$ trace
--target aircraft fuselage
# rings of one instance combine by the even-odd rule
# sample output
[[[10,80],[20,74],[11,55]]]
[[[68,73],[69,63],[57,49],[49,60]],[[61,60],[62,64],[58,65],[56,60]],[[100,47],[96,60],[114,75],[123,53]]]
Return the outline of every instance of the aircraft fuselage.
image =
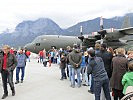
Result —
[[[65,36],[51,35],[42,35],[44,36],[40,36],[36,38],[33,42],[26,45],[25,48],[30,51],[37,53],[41,50],[45,49],[46,50],[48,51],[49,50],[53,47],[58,48],[56,49],[61,48],[67,49],[66,48],[67,46],[71,46],[72,47],[74,43],[79,44],[82,42],[76,37],[74,36]]]

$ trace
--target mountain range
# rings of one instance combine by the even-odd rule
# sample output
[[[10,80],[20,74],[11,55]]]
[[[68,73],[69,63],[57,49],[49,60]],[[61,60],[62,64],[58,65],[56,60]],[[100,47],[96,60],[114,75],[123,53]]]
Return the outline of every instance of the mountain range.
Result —
[[[11,33],[9,32],[4,32],[0,34],[0,45],[7,44],[14,47],[23,46],[28,43],[33,41],[37,36],[44,35],[66,35],[73,36],[71,35],[79,36],[80,34],[80,26],[83,26],[83,34],[91,34],[89,33],[94,32],[100,29],[99,22],[100,24],[100,19],[99,17],[94,19],[81,22],[77,23],[77,24],[70,27],[66,29],[64,29],[60,28],[60,26],[52,20],[48,18],[40,18],[34,21],[24,21],[20,23],[16,26],[15,31]],[[132,27],[133,25],[133,13],[130,13],[120,17],[118,16],[111,18],[108,19],[104,18],[104,28],[121,28],[122,25],[124,20],[125,16],[128,16],[130,19],[130,23]]]

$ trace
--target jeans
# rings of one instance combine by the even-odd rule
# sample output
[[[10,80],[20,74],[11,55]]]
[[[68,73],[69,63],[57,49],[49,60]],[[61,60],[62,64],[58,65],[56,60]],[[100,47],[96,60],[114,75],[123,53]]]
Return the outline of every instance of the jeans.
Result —
[[[90,91],[94,93],[94,79],[92,75],[92,74],[88,77],[90,77],[89,82],[90,80]]]
[[[25,67],[16,67],[16,80],[19,81],[19,76],[20,70],[20,68],[22,73],[21,74],[21,80],[25,79],[24,78],[25,71]]]
[[[71,82],[72,78],[72,67],[69,63],[68,65],[69,75],[69,79]]]
[[[105,95],[103,89],[104,88],[101,88],[101,95],[100,100],[107,100],[105,99]]]
[[[72,76],[71,85],[75,86],[75,74],[77,74],[77,82],[78,86],[81,86],[81,80],[80,76],[81,68],[73,68],[72,66]]]
[[[85,79],[85,71],[86,67],[85,66],[81,66],[81,70],[82,78],[83,82]]]
[[[61,68],[61,77],[62,79],[66,78],[66,75],[65,68]]]
[[[57,62],[57,58],[54,58],[53,61],[54,64],[58,63]]]
[[[1,74],[2,75],[2,79],[4,91],[4,94],[8,94],[7,85],[7,80],[8,80],[11,90],[14,90],[13,75],[13,71],[8,71],[10,72],[3,70]]]
[[[43,56],[40,56],[40,63],[44,62],[43,61]]]
[[[83,69],[81,70],[82,76],[82,82],[85,81],[85,84],[88,85],[89,85],[87,72],[87,67],[86,66],[84,67],[80,67]]]
[[[107,78],[106,80],[100,81],[94,81],[94,90],[95,96],[95,100],[100,100],[101,89],[103,86],[104,95],[105,93],[106,100],[111,100],[111,98],[109,88],[109,80]]]

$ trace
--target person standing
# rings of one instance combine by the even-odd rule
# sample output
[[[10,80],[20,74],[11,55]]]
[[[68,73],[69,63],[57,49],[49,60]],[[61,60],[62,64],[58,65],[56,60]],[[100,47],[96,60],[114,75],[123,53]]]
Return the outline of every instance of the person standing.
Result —
[[[116,55],[112,60],[112,70],[113,68],[112,76],[110,80],[110,85],[114,94],[114,100],[118,100],[122,98],[124,95],[122,92],[123,90],[123,86],[121,82],[122,80],[123,75],[128,71],[128,61],[126,57],[125,56],[125,49],[123,48],[118,48],[116,51]]]
[[[23,49],[21,49],[18,54],[17,57],[17,61],[18,63],[16,69],[16,80],[15,84],[18,84],[19,82],[19,75],[20,69],[22,73],[21,76],[21,83],[23,83],[25,71],[26,61],[27,57],[26,56],[24,52],[23,54]]]
[[[88,91],[89,93],[94,94],[94,81],[93,74],[87,74],[88,76],[89,82],[90,88],[89,86],[90,89]],[[90,51],[94,49],[91,47],[87,49],[88,54],[89,54],[90,54]],[[88,62],[89,64],[90,59],[90,56],[88,55]],[[90,66],[87,66],[87,70],[88,68]],[[95,51],[95,53],[96,53],[96,52]],[[87,64],[87,65],[88,65],[88,64]]]
[[[42,63],[43,62],[44,54],[43,50],[39,51],[39,53],[40,63]]]
[[[109,81],[112,75],[111,63],[112,63],[113,54],[108,52],[107,49],[107,45],[108,44],[104,43],[100,45],[102,46],[101,47],[100,52],[96,53],[97,58],[98,57],[101,57],[104,63],[104,66],[108,76],[109,79]]]
[[[101,44],[100,48],[100,52],[96,52],[96,56],[101,57],[104,63],[104,66],[108,76],[109,79],[109,81],[112,75],[111,63],[112,63],[113,54],[107,51],[107,45],[108,44],[104,43],[102,44]],[[102,88],[101,92],[102,90],[101,95],[101,99],[104,100],[105,100],[105,98],[104,93]]]
[[[106,100],[111,100],[111,98],[109,88],[109,79],[106,71],[104,65],[104,63],[101,57],[97,57],[95,56],[95,52],[94,50],[90,50],[89,52],[90,60],[88,64],[88,65],[87,69],[88,67],[87,72],[89,74],[93,73],[92,74],[94,81],[94,88],[95,100],[100,100],[101,89],[102,87],[105,94]]]
[[[71,47],[69,46],[67,46],[67,56],[66,57],[67,61],[66,59],[67,67],[68,70],[67,71],[68,75],[67,76],[69,77],[69,81],[71,81],[72,73],[72,67],[69,60],[69,55],[72,51]]]
[[[74,88],[75,86],[75,72],[77,75],[77,80],[78,84],[77,82],[79,88],[80,86],[81,88],[81,81],[80,74],[81,70],[80,66],[82,61],[82,53],[81,55],[80,50],[77,45],[78,44],[74,44],[73,47],[74,50],[69,54],[69,59],[70,63],[72,66],[72,74],[71,87]]]
[[[27,56],[27,61],[31,62],[30,61],[30,55],[31,55],[30,51],[25,50],[26,58]]]
[[[8,80],[10,87],[12,91],[12,96],[15,96],[15,90],[13,80],[13,72],[17,64],[17,62],[16,58],[14,54],[10,54],[10,47],[8,45],[4,45],[3,48],[3,53],[4,54],[0,55],[0,73],[1,71],[3,85],[4,93],[2,97],[2,99],[4,99],[8,96],[7,81]]]
[[[86,83],[82,85],[87,86],[88,86],[88,82],[87,69],[86,71],[87,68],[85,60],[84,52],[82,52],[82,61],[80,67],[81,65],[81,69],[82,79],[82,83],[84,82]]]
[[[128,67],[129,71],[125,73],[122,79],[122,84],[124,88],[123,89],[123,94],[126,94],[126,90],[128,86],[133,86],[133,61],[129,61],[131,62],[128,62]],[[133,91],[133,90],[132,89],[132,91]]]
[[[62,54],[61,57],[60,70],[61,68],[61,79],[59,80],[67,79],[65,70],[66,66],[66,58],[64,54]]]

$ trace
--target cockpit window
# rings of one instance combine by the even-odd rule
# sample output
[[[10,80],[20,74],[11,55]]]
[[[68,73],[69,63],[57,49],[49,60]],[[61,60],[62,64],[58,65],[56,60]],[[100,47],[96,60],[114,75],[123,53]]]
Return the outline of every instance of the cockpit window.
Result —
[[[40,43],[36,43],[36,46],[40,46]]]

